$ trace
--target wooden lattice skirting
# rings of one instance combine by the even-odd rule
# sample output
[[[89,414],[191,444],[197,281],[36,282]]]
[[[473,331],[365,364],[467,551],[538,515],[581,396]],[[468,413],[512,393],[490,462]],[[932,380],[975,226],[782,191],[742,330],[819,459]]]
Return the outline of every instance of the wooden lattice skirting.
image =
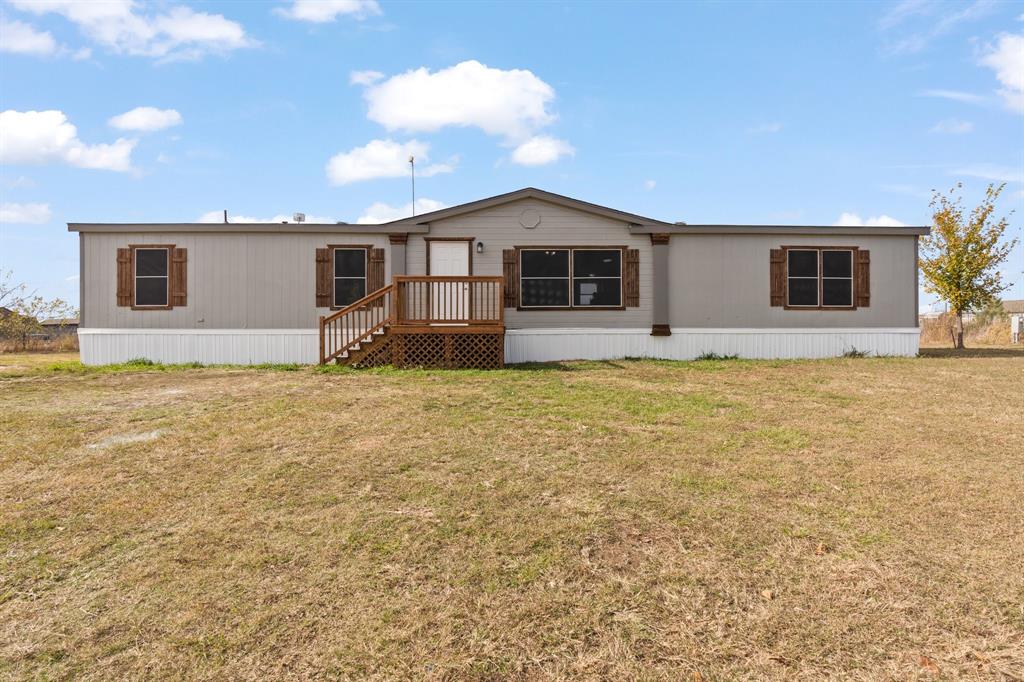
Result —
[[[421,367],[454,369],[461,368],[496,369],[504,366],[504,329],[480,331],[463,327],[454,327],[441,332],[428,328],[416,328],[405,330],[394,326],[382,337],[376,339],[363,350],[355,353],[348,364],[358,367],[367,367],[391,364],[396,367]]]

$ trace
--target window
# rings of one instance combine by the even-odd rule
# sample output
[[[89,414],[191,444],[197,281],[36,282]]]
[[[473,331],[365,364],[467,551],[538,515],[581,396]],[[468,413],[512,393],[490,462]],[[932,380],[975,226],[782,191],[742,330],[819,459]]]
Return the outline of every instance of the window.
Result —
[[[569,293],[570,289],[569,250],[530,250],[521,250],[521,307],[569,307],[570,301]]]
[[[826,307],[853,307],[853,252],[849,250],[821,250],[822,266],[822,305]]]
[[[619,307],[622,302],[622,250],[573,250],[573,306]]]
[[[787,248],[787,303],[788,307],[813,308],[853,307],[853,249],[802,248]]]
[[[334,264],[333,301],[334,307],[344,307],[366,296],[367,252],[366,248],[334,248],[333,253]]]
[[[524,308],[578,308],[622,307],[622,249],[557,248],[553,249],[530,249],[520,249],[520,306]]]
[[[167,307],[169,303],[168,293],[169,289],[169,248],[163,247],[135,247],[134,252],[134,305],[138,307]]]

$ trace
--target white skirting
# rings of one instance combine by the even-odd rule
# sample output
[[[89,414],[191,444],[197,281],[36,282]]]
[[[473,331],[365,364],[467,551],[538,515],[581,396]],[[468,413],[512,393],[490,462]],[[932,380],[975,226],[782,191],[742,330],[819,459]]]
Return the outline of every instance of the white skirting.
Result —
[[[763,359],[836,357],[855,350],[872,355],[914,356],[918,353],[919,333],[918,328],[770,329],[718,329],[674,328],[668,337],[651,337],[649,329],[528,329],[506,330],[505,359],[507,364],[578,359],[599,360],[639,357],[686,360],[708,353]],[[247,364],[282,363],[315,364],[319,361],[319,342],[317,329],[207,330],[185,329],[83,329],[78,330],[82,362],[88,365],[112,364],[140,358],[160,363]]]
[[[316,364],[319,360],[319,334],[317,329],[247,329],[225,330],[169,329],[93,329],[78,329],[81,361],[87,365],[97,365],[119,363],[135,359],[145,359],[164,364],[196,363],[207,364],[235,364],[244,365],[274,363]]]
[[[756,359],[816,358],[834,357],[855,351],[874,355],[897,356],[916,356],[919,348],[919,328],[847,328],[739,329],[672,328],[672,336],[652,337],[649,329],[530,329],[506,330],[505,345],[505,363],[537,362],[576,359],[603,360],[637,357],[689,360],[706,353]]]

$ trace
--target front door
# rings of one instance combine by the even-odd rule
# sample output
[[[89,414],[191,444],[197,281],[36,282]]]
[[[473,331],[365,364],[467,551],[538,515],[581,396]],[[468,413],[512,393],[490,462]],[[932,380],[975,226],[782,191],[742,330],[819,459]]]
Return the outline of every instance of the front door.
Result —
[[[468,320],[470,307],[469,282],[433,282],[431,286],[431,319],[445,321],[461,321]],[[429,276],[452,276],[463,277],[469,275],[470,265],[470,241],[431,241],[429,248]]]

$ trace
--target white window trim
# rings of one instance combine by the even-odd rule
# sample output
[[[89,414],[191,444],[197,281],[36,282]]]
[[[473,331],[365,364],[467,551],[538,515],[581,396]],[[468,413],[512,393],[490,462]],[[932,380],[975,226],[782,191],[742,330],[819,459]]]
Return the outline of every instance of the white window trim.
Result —
[[[132,255],[133,269],[133,274],[132,305],[137,308],[165,308],[170,307],[170,288],[169,284],[171,267],[170,256],[170,249],[166,247],[134,247]],[[166,270],[167,274],[162,276],[156,275],[138,275],[138,260],[137,255],[139,251],[164,251],[166,260]],[[162,304],[142,304],[138,303],[138,279],[161,279],[165,280],[165,302]]]
[[[624,253],[622,248],[595,246],[591,247],[519,247],[519,307],[523,309],[558,310],[583,309],[618,309],[624,307]],[[614,305],[603,305],[574,304],[575,283],[576,279],[615,279],[619,280],[619,303]],[[523,275],[522,254],[528,251],[553,252],[568,252],[568,276],[558,276],[532,277]],[[619,253],[619,276],[588,276],[576,277],[574,270],[574,254],[578,251],[614,251]],[[527,305],[523,303],[523,288],[521,283],[525,280],[563,280],[568,281],[568,299],[565,305]]]
[[[364,247],[333,247],[331,264],[332,272],[332,286],[331,297],[332,307],[339,309],[351,305],[352,301],[343,305],[338,303],[336,298],[337,290],[336,284],[338,280],[363,280],[364,284],[364,298],[367,294],[368,280],[369,256],[368,249]],[[337,276],[336,271],[336,256],[338,251],[359,251],[363,252],[364,260],[364,274],[360,277]]]

